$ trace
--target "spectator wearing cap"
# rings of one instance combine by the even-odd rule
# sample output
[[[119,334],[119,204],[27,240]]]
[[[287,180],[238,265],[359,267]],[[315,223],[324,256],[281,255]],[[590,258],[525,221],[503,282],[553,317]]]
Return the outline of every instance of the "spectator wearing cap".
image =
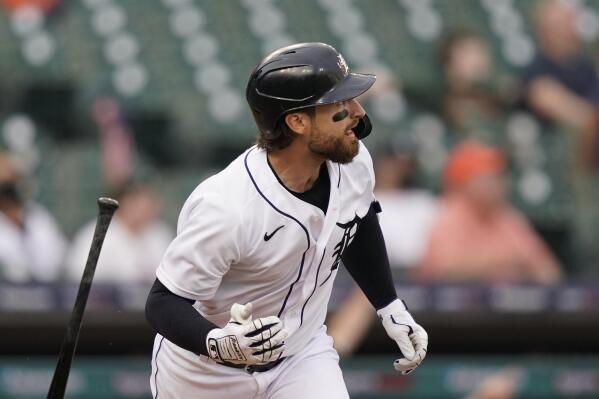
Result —
[[[454,148],[448,158],[443,173],[444,194],[438,215],[432,229],[422,264],[416,271],[419,278],[426,280],[461,282],[466,281],[555,283],[560,277],[560,269],[557,261],[524,217],[507,202],[504,178],[505,160],[498,150],[475,141],[467,141]]]

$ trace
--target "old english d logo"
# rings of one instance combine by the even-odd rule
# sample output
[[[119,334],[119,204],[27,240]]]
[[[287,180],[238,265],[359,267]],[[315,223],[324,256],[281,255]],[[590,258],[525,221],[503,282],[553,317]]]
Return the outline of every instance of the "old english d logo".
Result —
[[[353,220],[346,223],[336,223],[339,228],[343,229],[343,235],[340,241],[335,245],[333,254],[334,260],[332,265],[328,277],[321,283],[321,287],[332,276],[333,271],[337,269],[341,260],[342,255],[345,250],[349,245],[353,239],[357,231],[358,226],[361,219],[356,215]]]

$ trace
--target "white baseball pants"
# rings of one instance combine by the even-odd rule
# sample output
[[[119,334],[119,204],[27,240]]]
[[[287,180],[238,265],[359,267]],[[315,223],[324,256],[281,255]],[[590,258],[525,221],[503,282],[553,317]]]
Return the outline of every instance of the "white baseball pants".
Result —
[[[333,346],[333,339],[325,333],[327,328],[323,326],[300,353],[289,357],[271,370],[250,374],[244,370],[224,366],[203,355],[196,355],[177,346],[159,335],[155,339],[152,362],[151,387],[153,399],[307,399],[348,399],[349,397],[338,362],[339,358]]]

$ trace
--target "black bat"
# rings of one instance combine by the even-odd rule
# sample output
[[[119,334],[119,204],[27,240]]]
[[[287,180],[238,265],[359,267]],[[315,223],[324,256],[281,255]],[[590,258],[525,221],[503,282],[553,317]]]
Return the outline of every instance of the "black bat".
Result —
[[[100,252],[110,223],[115,212],[119,206],[118,202],[110,198],[102,197],[97,200],[99,211],[95,231],[76,299],[71,316],[60,351],[57,364],[48,394],[47,399],[62,399],[64,396],[72,361],[77,344],[81,328],[82,320]]]

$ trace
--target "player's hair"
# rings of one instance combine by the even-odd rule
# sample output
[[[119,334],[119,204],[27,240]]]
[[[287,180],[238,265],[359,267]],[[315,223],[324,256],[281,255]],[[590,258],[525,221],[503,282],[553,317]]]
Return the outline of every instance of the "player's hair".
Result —
[[[257,137],[256,143],[257,147],[269,151],[274,151],[283,149],[289,146],[297,134],[288,126],[283,116],[273,131],[273,135],[266,135],[261,130]],[[315,116],[315,107],[309,107],[296,112],[303,112],[307,114],[312,118]]]

